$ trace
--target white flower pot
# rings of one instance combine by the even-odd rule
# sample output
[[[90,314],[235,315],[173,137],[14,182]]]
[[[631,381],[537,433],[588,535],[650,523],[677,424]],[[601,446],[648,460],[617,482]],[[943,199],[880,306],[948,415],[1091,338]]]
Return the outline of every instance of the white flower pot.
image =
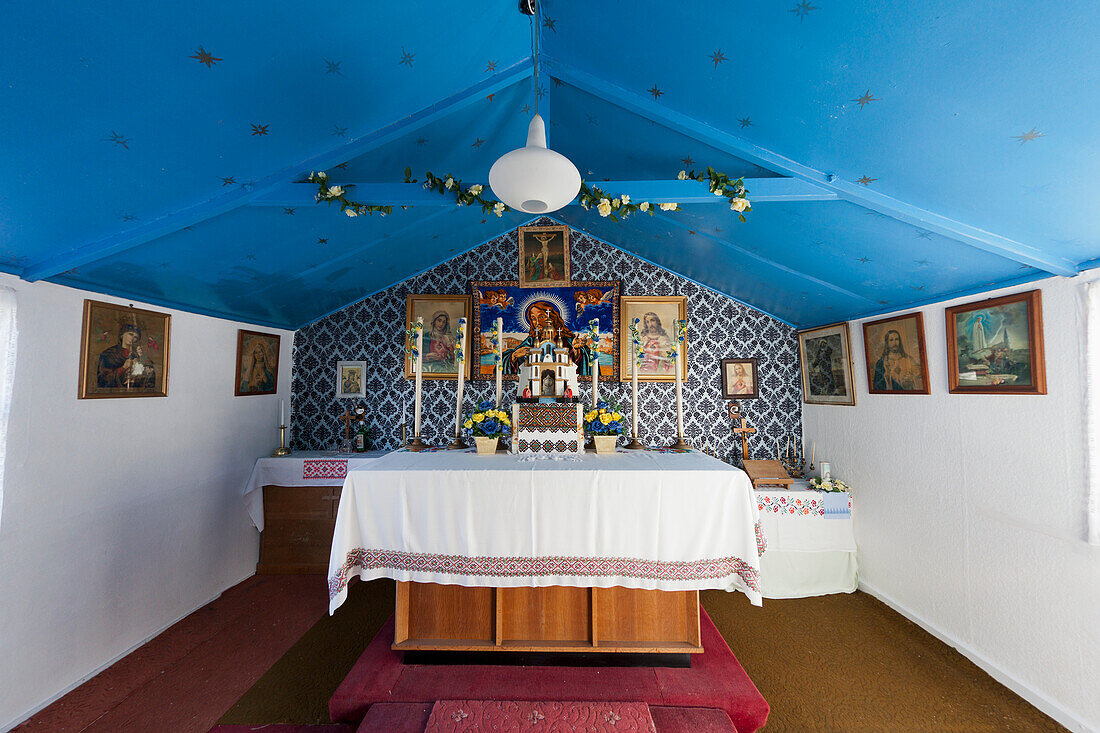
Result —
[[[478,455],[495,455],[497,451],[499,440],[499,436],[475,436],[477,451]]]
[[[594,435],[593,438],[597,454],[614,454],[619,435]]]

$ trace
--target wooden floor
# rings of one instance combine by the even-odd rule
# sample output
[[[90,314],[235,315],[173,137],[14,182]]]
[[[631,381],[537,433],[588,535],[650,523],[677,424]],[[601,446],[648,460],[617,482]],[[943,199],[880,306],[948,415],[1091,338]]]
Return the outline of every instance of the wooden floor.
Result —
[[[287,650],[327,612],[327,589],[323,576],[255,576],[226,591],[221,596],[13,729],[18,732],[81,733],[121,733],[125,731],[188,733],[205,733]]]

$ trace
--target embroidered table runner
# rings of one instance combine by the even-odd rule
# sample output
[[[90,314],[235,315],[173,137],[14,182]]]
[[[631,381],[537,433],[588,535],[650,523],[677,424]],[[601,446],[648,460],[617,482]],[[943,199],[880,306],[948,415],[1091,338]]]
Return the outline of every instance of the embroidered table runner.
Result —
[[[360,470],[349,470],[341,496],[329,565],[330,613],[342,604],[349,576],[475,586],[527,586],[622,587],[659,590],[738,589],[760,606],[758,528],[759,511],[746,473],[701,453],[668,454],[634,451],[611,455],[579,454],[576,461],[523,461],[521,456],[503,453],[488,457],[470,453],[393,453]]]
[[[281,457],[264,457],[257,460],[245,490],[244,501],[252,522],[262,532],[264,528],[263,501],[262,487],[266,485],[287,486],[328,486],[341,485],[349,470],[361,468],[387,454],[387,450],[363,453],[341,454],[323,451],[305,451]]]
[[[780,551],[799,551],[808,552],[837,550],[855,552],[856,548],[851,515],[851,497],[845,492],[830,493],[808,490],[780,490],[755,490],[755,494],[763,531],[770,549]]]

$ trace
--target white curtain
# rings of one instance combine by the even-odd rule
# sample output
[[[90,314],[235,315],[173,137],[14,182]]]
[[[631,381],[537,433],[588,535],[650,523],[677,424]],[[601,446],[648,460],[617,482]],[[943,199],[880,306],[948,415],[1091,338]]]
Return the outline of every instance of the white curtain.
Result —
[[[4,471],[7,443],[8,424],[11,405],[16,359],[17,332],[16,323],[16,296],[12,289],[0,286],[0,520],[2,518],[4,479]]]
[[[1088,474],[1088,542],[1093,545],[1100,545],[1100,281],[1094,281],[1086,284],[1086,365],[1085,372],[1087,403],[1086,413]]]

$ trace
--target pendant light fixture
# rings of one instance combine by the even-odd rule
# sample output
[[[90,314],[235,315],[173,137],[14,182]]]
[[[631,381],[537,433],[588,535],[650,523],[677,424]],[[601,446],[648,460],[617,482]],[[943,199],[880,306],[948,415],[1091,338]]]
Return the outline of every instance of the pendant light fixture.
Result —
[[[538,25],[537,2],[531,2],[534,20],[533,46],[535,114],[530,122],[526,146],[506,153],[495,162],[489,171],[489,184],[494,194],[510,208],[533,214],[550,213],[568,205],[580,191],[581,179],[578,169],[568,158],[546,147],[545,124],[538,111],[539,94]],[[526,12],[521,0],[521,12]]]

